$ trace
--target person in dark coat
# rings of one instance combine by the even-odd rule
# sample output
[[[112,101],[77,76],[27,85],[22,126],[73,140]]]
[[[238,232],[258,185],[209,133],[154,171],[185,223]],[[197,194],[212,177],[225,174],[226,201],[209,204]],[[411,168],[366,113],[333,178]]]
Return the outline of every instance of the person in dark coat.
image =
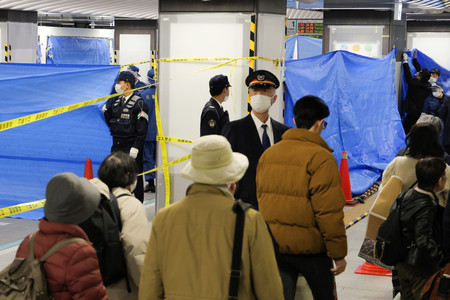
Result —
[[[155,164],[156,158],[155,154],[156,150],[156,142],[157,130],[155,108],[155,92],[156,90],[154,76],[154,69],[150,69],[147,74],[148,80],[151,85],[148,89],[146,89],[141,93],[141,97],[147,105],[148,109],[148,128],[147,135],[145,139],[143,159],[143,163],[144,171],[148,171],[155,168]],[[152,172],[144,175],[147,183],[144,188],[144,192],[155,192],[155,184],[154,180],[155,178],[156,172]]]
[[[442,143],[446,152],[450,152],[450,99],[446,96],[444,95],[445,99],[442,106],[439,117],[443,121],[444,125],[443,133],[442,138]]]
[[[252,109],[251,113],[243,118],[226,124],[222,132],[231,144],[233,151],[246,155],[249,161],[249,167],[243,177],[239,182],[235,197],[253,205],[257,210],[258,204],[256,194],[256,170],[258,162],[265,149],[281,140],[283,133],[291,127],[273,120],[269,115],[269,109],[277,99],[276,90],[280,85],[278,80],[275,75],[268,71],[264,70],[258,70],[248,76],[245,82],[248,87]]]
[[[209,89],[211,97],[209,101],[205,105],[202,111],[201,117],[200,128],[200,136],[215,134],[220,135],[225,124],[229,122],[229,118],[228,111],[224,111],[222,105],[223,102],[227,101],[230,92],[229,89],[231,86],[228,80],[227,76],[221,75],[216,75],[210,79],[209,84]]]
[[[423,111],[426,114],[430,114],[435,116],[439,116],[442,109],[444,103],[447,98],[447,96],[443,93],[443,89],[439,86],[436,84],[432,84],[430,88],[431,92],[431,94],[425,99]]]
[[[413,78],[407,59],[407,54],[403,52],[403,60],[404,76],[406,81],[408,85],[408,89],[407,94],[405,100],[403,104],[403,109],[407,114],[403,122],[403,127],[406,134],[408,133],[411,128],[416,122],[419,118],[423,110],[425,100],[427,96],[431,94],[430,88],[430,84],[428,81],[430,77],[430,73],[428,69],[420,69],[420,65],[417,63],[416,52],[414,56],[413,61],[414,66],[418,69],[416,74],[414,78]]]
[[[404,260],[396,265],[398,271],[401,288],[401,299],[412,299],[417,300],[421,299],[421,293],[424,286],[432,274],[438,270],[442,259],[442,219],[439,215],[438,210],[438,201],[436,193],[444,189],[447,180],[446,175],[446,164],[441,158],[433,157],[419,159],[415,167],[418,186],[403,193],[398,197],[401,199],[400,214],[400,220],[404,242],[408,249]]]
[[[137,95],[131,90],[134,89],[135,77],[131,72],[123,71],[117,76],[115,89],[117,93],[125,92],[116,98],[109,108],[104,112],[105,120],[110,129],[111,135],[113,138],[113,144],[111,148],[111,152],[121,151],[129,154],[136,161],[140,174],[143,170],[143,156],[144,144],[148,129],[148,110],[147,106],[140,96]],[[136,189],[134,192],[136,196],[142,203],[144,199],[143,182],[142,175],[138,177]]]

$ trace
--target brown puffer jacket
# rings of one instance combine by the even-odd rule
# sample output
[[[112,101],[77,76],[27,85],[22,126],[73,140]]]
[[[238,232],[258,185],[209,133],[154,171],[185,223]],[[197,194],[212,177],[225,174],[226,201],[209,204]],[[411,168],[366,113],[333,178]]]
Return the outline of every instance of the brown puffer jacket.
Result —
[[[49,291],[55,300],[83,299],[84,300],[100,300],[107,299],[105,288],[102,281],[97,256],[95,250],[90,244],[84,243],[75,243],[63,247],[46,260],[43,265],[46,276]],[[35,256],[38,258],[42,257],[52,246],[62,239],[70,237],[79,237],[89,241],[88,237],[85,233],[79,226],[75,225],[51,222],[41,219],[35,241]],[[24,239],[17,251],[16,257],[21,258],[27,257],[29,236]]]
[[[304,129],[290,129],[283,135],[282,140],[265,151],[259,161],[256,180],[259,209],[268,223],[279,246],[280,253],[287,254],[316,254],[326,252],[329,257],[335,260],[343,259],[347,253],[347,242],[345,228],[343,221],[343,208],[345,204],[345,198],[340,186],[340,177],[336,161],[331,152],[333,151],[319,135]]]

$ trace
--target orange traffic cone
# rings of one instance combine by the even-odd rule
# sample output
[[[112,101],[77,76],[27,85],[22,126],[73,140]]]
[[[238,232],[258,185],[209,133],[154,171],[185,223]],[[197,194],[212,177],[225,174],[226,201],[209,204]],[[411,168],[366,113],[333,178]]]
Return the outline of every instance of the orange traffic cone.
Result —
[[[87,158],[86,160],[84,173],[84,177],[88,179],[93,179],[94,177],[93,175],[92,162],[90,158]]]
[[[348,161],[348,156],[346,152],[342,152],[341,159],[340,167],[341,187],[343,191],[346,201],[346,205],[355,205],[359,202],[357,201],[352,199],[350,180],[349,176]]]
[[[370,263],[366,261],[364,264],[359,266],[355,271],[356,274],[377,275],[378,276],[392,276],[392,271]]]

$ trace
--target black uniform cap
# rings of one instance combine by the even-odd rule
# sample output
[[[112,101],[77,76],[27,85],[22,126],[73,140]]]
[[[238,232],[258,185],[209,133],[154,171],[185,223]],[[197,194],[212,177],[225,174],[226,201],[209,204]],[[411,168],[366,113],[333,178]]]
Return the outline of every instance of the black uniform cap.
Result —
[[[246,85],[250,88],[256,85],[261,88],[273,88],[277,89],[280,85],[279,81],[276,76],[272,73],[268,71],[264,70],[258,70],[247,76],[247,77],[245,81]]]
[[[439,69],[435,68],[433,69],[432,70],[431,68],[430,73],[434,73],[438,75],[439,76],[440,76],[440,72]]]
[[[135,75],[128,71],[123,71],[121,72],[120,72],[116,80],[116,82],[123,81],[131,83],[134,83],[136,80]]]

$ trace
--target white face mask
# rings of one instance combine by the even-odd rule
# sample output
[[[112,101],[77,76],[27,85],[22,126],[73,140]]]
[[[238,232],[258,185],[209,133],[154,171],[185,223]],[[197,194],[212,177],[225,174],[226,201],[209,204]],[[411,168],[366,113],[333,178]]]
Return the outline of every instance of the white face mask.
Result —
[[[259,95],[254,95],[250,97],[250,102],[252,109],[256,111],[258,113],[262,113],[266,112],[270,109],[271,105],[271,102],[272,98],[268,96],[257,94]]]
[[[134,192],[135,189],[137,185],[137,179],[131,184],[130,188],[130,192]]]
[[[228,94],[226,97],[225,95],[223,102],[226,102],[229,98]]]
[[[435,91],[437,92],[432,92],[432,95],[437,98],[440,96],[440,92]]]
[[[430,77],[428,81],[430,83],[435,83],[437,81],[436,78],[432,77]]]
[[[125,91],[123,89],[122,91],[121,85],[117,83],[115,86],[115,89],[116,93],[120,93]]]

